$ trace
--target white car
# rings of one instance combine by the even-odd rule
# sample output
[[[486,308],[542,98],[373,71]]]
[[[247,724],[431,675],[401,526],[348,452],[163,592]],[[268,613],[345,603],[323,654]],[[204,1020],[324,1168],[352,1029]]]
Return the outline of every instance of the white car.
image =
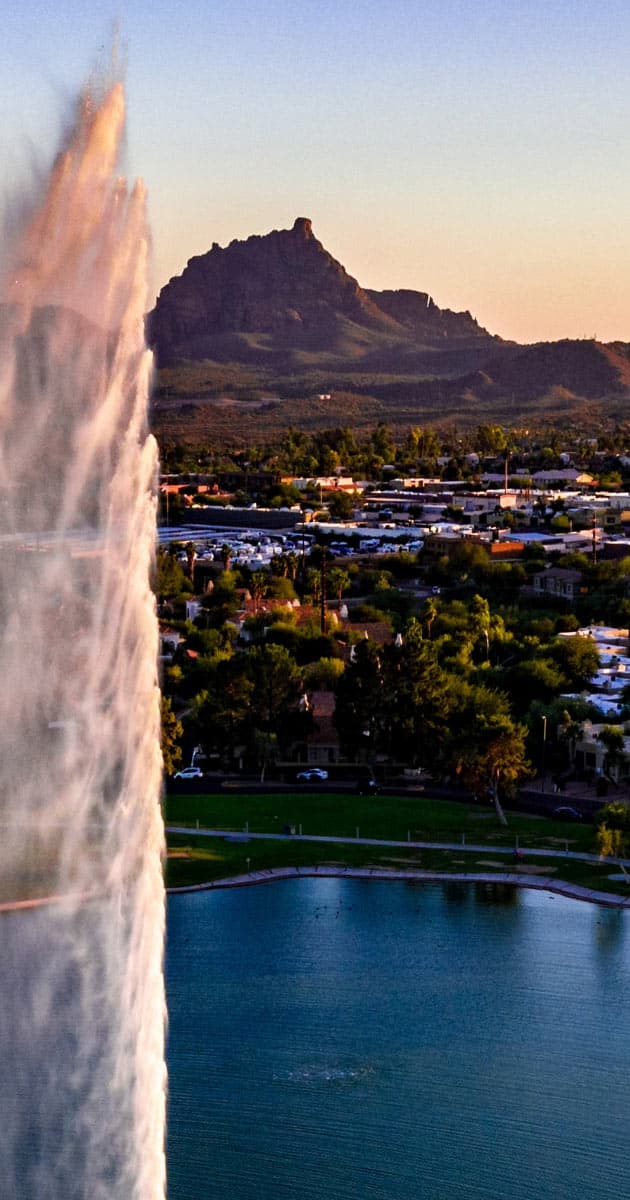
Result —
[[[202,778],[203,774],[202,770],[198,767],[191,766],[183,769],[174,774],[174,778],[188,780]]]
[[[328,779],[328,773],[326,770],[319,768],[312,768],[298,773],[296,777],[297,781],[324,781]]]

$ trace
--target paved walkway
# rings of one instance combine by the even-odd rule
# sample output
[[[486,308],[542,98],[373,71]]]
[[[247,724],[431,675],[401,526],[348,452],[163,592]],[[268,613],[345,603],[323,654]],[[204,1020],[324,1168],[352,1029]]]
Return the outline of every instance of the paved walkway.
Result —
[[[448,843],[410,840],[389,840],[351,836],[317,835],[252,832],[248,830],[232,831],[168,825],[165,829],[167,833],[222,839],[232,841],[262,840],[362,845],[388,848],[429,849],[514,856],[516,848],[520,857],[537,857],[571,859],[596,863],[601,861],[598,855],[584,852],[543,848],[520,847],[517,838],[512,846],[498,846],[461,841]],[[630,868],[630,859],[611,857],[606,860],[612,865],[618,865]]]
[[[323,865],[311,867],[289,867],[255,871],[203,884],[168,889],[169,893],[187,892],[252,885],[301,876],[349,877],[392,880],[490,882],[504,882],[537,890],[547,890],[563,895],[612,907],[630,907],[630,897],[596,891],[550,877],[532,876],[517,871],[493,872],[445,872],[408,869],[333,867]],[[515,848],[461,842],[447,843],[389,840],[296,834],[292,835],[198,829],[187,826],[167,826],[167,833],[190,835],[235,841],[260,840],[317,842],[331,844],[359,844],[384,848],[427,849],[514,856]],[[599,856],[584,852],[519,848],[520,857],[572,859],[589,862],[600,862]],[[630,867],[630,860],[610,857],[607,861],[611,866]]]

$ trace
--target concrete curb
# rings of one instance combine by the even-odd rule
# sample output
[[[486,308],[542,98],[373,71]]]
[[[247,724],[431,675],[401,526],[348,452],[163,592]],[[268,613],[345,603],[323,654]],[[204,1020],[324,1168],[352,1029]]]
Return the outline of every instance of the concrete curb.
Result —
[[[615,908],[630,908],[630,896],[626,897],[594,891],[580,886],[541,876],[533,877],[512,872],[490,873],[485,872],[455,873],[414,870],[389,870],[381,868],[338,868],[318,866],[312,867],[289,867],[265,870],[213,881],[203,884],[167,889],[167,894],[173,895],[250,886],[303,877],[316,877],[368,879],[405,882],[413,881],[421,883],[456,881],[470,883],[486,883],[501,882],[533,890],[547,891],[573,899]]]

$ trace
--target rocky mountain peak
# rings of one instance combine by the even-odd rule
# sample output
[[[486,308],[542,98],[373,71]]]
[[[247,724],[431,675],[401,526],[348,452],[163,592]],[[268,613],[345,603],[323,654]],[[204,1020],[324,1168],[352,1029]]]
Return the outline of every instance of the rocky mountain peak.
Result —
[[[161,292],[147,323],[148,336],[161,365],[187,360],[211,359],[256,362],[305,354],[325,355],[352,360],[401,345],[407,349],[453,339],[489,338],[468,313],[458,314],[440,310],[424,292],[370,292],[362,288],[315,236],[309,217],[296,217],[292,228],[232,241],[225,249],[214,243],[208,253],[191,259],[181,275],[170,280]]]
[[[297,217],[294,223],[292,231],[306,237],[313,236],[312,231],[312,223],[309,218]]]

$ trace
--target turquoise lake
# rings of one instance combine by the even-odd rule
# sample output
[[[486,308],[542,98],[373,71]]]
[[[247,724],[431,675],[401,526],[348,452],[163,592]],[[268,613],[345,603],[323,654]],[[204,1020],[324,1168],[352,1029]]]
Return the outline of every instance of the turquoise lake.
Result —
[[[629,1140],[630,1026],[630,915],[538,892],[466,884],[430,885],[320,878],[283,881],[256,887],[169,897],[166,987],[169,1005],[169,1200],[362,1200],[617,1200],[630,1192]]]

